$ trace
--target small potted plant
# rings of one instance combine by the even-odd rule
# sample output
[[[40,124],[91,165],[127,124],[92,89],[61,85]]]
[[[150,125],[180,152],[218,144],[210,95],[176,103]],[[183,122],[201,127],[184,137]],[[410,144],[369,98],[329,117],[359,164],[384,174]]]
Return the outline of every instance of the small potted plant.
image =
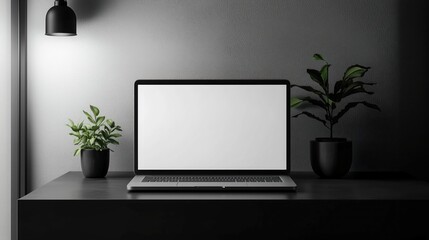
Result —
[[[370,95],[374,92],[367,91],[366,86],[374,85],[375,83],[364,82],[360,80],[370,68],[359,65],[353,65],[347,68],[342,78],[335,83],[332,92],[329,81],[329,69],[331,65],[319,54],[314,54],[313,58],[324,63],[320,71],[313,69],[306,69],[309,76],[319,87],[318,89],[308,86],[292,85],[292,87],[296,87],[304,90],[312,94],[312,96],[296,97],[291,98],[291,107],[302,108],[311,105],[319,108],[325,117],[320,117],[315,114],[308,111],[303,111],[293,116],[295,118],[303,115],[322,123],[329,131],[329,137],[317,138],[310,142],[310,154],[311,164],[314,172],[322,177],[331,178],[339,178],[347,174],[351,166],[352,160],[352,142],[344,138],[340,138],[334,137],[334,127],[345,114],[351,109],[359,105],[365,106],[376,110],[381,111],[377,105],[364,101],[355,101],[345,104],[339,112],[337,108],[345,98],[357,94],[366,94]]]
[[[69,134],[75,137],[73,142],[77,147],[74,153],[75,156],[80,154],[82,171],[85,177],[90,178],[102,178],[106,176],[109,166],[109,158],[111,149],[107,145],[112,144],[118,145],[119,143],[116,139],[122,135],[117,132],[122,131],[120,126],[115,124],[115,122],[109,119],[106,120],[106,116],[100,116],[100,111],[97,107],[90,105],[90,109],[93,115],[89,114],[87,111],[83,111],[90,123],[84,125],[84,121],[75,124],[70,118],[67,126],[72,130]]]

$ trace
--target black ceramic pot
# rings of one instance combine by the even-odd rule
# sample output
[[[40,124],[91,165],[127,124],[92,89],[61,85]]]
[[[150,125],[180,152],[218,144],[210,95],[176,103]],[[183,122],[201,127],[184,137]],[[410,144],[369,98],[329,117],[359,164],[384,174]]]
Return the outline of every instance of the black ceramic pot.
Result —
[[[88,178],[101,178],[105,177],[108,171],[109,166],[109,162],[110,150],[106,149],[101,151],[93,150],[81,150],[81,165],[82,171],[84,176]]]
[[[310,142],[310,152],[311,164],[314,172],[321,177],[326,178],[340,178],[346,175],[349,171],[351,166],[352,160],[352,142],[344,138],[317,138]]]

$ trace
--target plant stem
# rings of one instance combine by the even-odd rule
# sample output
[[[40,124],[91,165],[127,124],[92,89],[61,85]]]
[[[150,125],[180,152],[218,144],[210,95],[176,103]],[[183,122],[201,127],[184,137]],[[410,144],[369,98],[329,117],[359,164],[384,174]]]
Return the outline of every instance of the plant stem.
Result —
[[[332,118],[333,116],[333,110],[334,112],[333,108],[331,108],[331,112],[330,115],[331,113],[330,126],[330,138],[333,138],[333,126],[334,126]]]
[[[330,129],[329,127],[330,133],[330,138],[333,138],[333,124],[334,126],[333,122],[332,117],[333,119],[333,109],[330,105],[328,109],[328,110],[330,118],[329,117]]]

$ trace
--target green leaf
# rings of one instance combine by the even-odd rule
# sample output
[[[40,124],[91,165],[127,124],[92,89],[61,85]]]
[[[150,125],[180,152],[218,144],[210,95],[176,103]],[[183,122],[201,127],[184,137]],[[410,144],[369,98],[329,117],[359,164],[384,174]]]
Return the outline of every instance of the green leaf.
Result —
[[[116,145],[119,145],[119,142],[113,139],[109,139],[109,142]]]
[[[341,92],[339,91],[343,88],[343,84],[346,82],[342,80],[339,80],[335,83],[334,88],[334,92],[335,94],[339,92]]]
[[[343,78],[343,80],[347,80],[356,78],[361,77],[363,77],[365,74],[370,68],[371,67],[366,67],[359,65],[356,64],[349,67],[348,68],[345,72]]]
[[[78,129],[81,130],[83,125],[83,121],[78,125]]]
[[[356,82],[352,82],[360,85],[368,85],[373,86],[371,85],[376,85],[376,83],[372,82],[368,82],[358,81],[354,81]]]
[[[89,142],[92,146],[93,145],[96,139],[93,137],[92,137]]]
[[[99,125],[105,120],[105,116],[99,116],[101,117],[97,117],[96,122],[97,125]]]
[[[350,80],[346,81],[340,80],[338,81],[337,81],[334,87],[334,93],[329,94],[329,98],[335,102],[339,102],[344,98],[351,95],[359,93],[365,93],[371,95],[374,93],[366,90],[363,86],[366,85],[373,85],[376,83],[367,83],[358,81],[354,82]]]
[[[332,65],[328,64],[326,64],[321,68],[320,73],[321,77],[325,85],[327,85],[329,76],[329,67]]]
[[[355,107],[360,104],[365,105],[365,106],[376,110],[381,111],[381,110],[377,105],[370,103],[369,103],[365,101],[361,101],[359,102],[352,102],[347,104],[344,108],[344,109],[340,111],[337,115],[333,117],[333,122],[334,124],[338,123],[339,119],[344,116],[344,114],[348,112],[351,109]]]
[[[341,98],[344,98],[351,95],[359,93],[365,93],[369,95],[375,94],[373,93],[375,92],[370,92],[366,90],[362,87],[358,88],[355,88],[343,93],[341,96]]]
[[[366,107],[374,109],[379,111],[380,113],[381,111],[381,109],[378,105],[366,102],[365,100],[364,102],[361,103],[364,104]]]
[[[69,126],[74,126],[76,124],[70,119],[67,120],[71,123],[70,124]]]
[[[84,111],[83,111],[85,115],[86,115],[88,119],[91,123],[95,124],[96,122],[93,118],[88,112]]]
[[[76,139],[75,138],[73,142],[76,146],[77,145],[81,142],[81,139],[77,138]]]
[[[308,86],[292,85],[291,84],[292,89],[293,87],[297,87],[309,92],[313,93],[319,96],[319,98],[321,98],[325,103],[325,99],[326,95],[322,92],[313,88],[314,87]]]
[[[312,69],[307,69],[307,73],[310,75],[311,79],[321,86],[325,91],[326,92],[327,90],[325,84],[323,80],[320,72],[316,70]]]
[[[304,101],[296,97],[292,97],[290,100],[290,107],[295,108],[293,107],[297,107]]]
[[[100,111],[99,110],[98,108],[92,105],[90,105],[90,108],[93,113],[95,116],[96,118],[98,116]]]
[[[108,139],[109,137],[109,133],[108,132],[104,130],[105,131],[101,131],[102,134],[105,139]]]
[[[309,92],[313,93],[320,96],[323,96],[326,95],[322,92],[313,88],[314,87],[308,86],[292,85],[291,84],[292,89],[293,87],[297,87]]]
[[[114,137],[117,138],[123,136],[121,134],[113,133],[115,134],[110,134],[110,137]]]
[[[317,106],[323,109],[323,110],[327,110],[328,106],[323,102],[319,100],[311,98],[312,97],[305,97],[301,98],[296,98],[301,101],[300,104],[306,102],[311,104],[315,106]]]
[[[101,147],[99,148],[103,148],[105,144],[105,142],[104,141],[100,139],[96,139],[96,144],[97,144]]]
[[[346,92],[349,90],[359,87],[363,87],[365,85],[375,85],[375,83],[368,83],[360,81],[356,81],[354,82],[349,83],[351,84],[347,84],[347,85],[343,91]]]
[[[293,116],[293,118],[296,118],[302,115],[304,115],[308,117],[316,120],[320,122],[326,127],[327,127],[326,122],[326,121],[320,118],[309,112],[305,111],[302,112]]]
[[[109,127],[112,128],[114,127],[114,123],[111,119],[107,119],[106,121]]]
[[[77,148],[74,153],[74,156],[78,156],[76,155],[80,154],[81,150],[81,148]]]
[[[73,133],[70,133],[68,134],[79,138],[81,136],[77,133],[71,132]]]
[[[313,55],[313,59],[316,60],[318,60],[325,61],[321,55],[316,53],[316,54]]]

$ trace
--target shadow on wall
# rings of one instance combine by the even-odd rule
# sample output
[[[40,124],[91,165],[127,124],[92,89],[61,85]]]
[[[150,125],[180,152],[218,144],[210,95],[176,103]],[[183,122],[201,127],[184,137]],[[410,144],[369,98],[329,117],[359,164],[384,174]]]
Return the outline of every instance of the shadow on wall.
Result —
[[[100,15],[101,15],[108,9],[112,7],[117,3],[121,1],[113,0],[71,0],[73,1],[68,1],[69,6],[74,10],[77,16],[79,22],[80,21],[86,21],[95,18]]]
[[[427,71],[429,60],[429,39],[428,35],[429,25],[429,1],[425,0],[411,1],[399,0],[400,7],[399,28],[400,76],[400,91],[397,96],[401,98],[398,108],[399,114],[399,124],[400,142],[398,145],[402,152],[401,156],[404,163],[404,169],[414,175],[424,179],[429,180],[429,153],[428,149],[429,145],[429,122],[427,118],[427,114],[429,102],[429,83]]]

